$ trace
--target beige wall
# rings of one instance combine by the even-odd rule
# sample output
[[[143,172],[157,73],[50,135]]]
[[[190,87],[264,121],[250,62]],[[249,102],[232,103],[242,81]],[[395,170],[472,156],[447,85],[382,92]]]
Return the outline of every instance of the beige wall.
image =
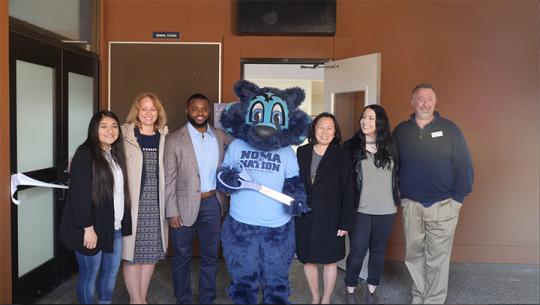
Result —
[[[335,37],[318,37],[238,36],[234,35],[235,5],[232,0],[209,1],[102,1],[102,105],[107,105],[107,41],[152,41],[152,31],[181,31],[181,41],[207,41],[223,43],[222,100],[234,100],[232,86],[240,77],[240,58],[341,58],[378,52],[382,54],[381,104],[388,110],[393,125],[406,118],[412,110],[408,103],[410,90],[417,82],[431,81],[437,90],[439,99],[438,110],[458,124],[465,134],[473,157],[476,176],[473,194],[466,199],[456,236],[453,259],[457,261],[539,263],[539,141],[540,137],[539,110],[539,1],[367,1],[337,0],[337,32]],[[389,259],[403,259],[402,224],[398,221],[392,237]]]

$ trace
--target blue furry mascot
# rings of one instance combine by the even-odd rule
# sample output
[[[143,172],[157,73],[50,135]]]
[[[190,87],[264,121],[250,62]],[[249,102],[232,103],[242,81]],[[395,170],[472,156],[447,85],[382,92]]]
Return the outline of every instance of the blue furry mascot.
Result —
[[[304,91],[297,87],[281,90],[274,88],[261,88],[250,82],[241,80],[236,83],[234,89],[241,102],[229,105],[221,115],[221,122],[226,131],[236,139],[229,146],[223,162],[223,167],[218,175],[224,178],[217,182],[221,190],[232,194],[230,211],[223,224],[221,238],[224,257],[231,277],[231,283],[227,291],[231,300],[238,304],[258,304],[259,287],[263,293],[263,304],[289,304],[290,289],[288,280],[290,267],[295,253],[294,225],[292,216],[308,211],[306,194],[299,178],[299,170],[296,157],[291,145],[299,145],[306,137],[311,118],[304,112],[298,109],[305,96]],[[284,193],[294,199],[291,205],[285,205],[253,189],[244,189],[236,190],[231,187],[239,185],[239,171],[229,167],[232,163],[240,161],[243,169],[254,181],[274,190]]]

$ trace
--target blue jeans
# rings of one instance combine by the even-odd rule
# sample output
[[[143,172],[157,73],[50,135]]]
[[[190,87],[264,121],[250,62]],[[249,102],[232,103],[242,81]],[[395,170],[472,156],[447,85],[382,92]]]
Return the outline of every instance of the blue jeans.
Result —
[[[216,289],[216,280],[218,263],[219,238],[221,226],[221,209],[217,196],[213,196],[201,201],[198,217],[193,226],[183,226],[177,229],[171,229],[171,241],[174,248],[173,267],[173,287],[178,304],[189,304],[193,303],[191,287],[191,268],[192,246],[194,234],[197,233],[199,241],[201,258],[200,262],[199,283],[199,304],[213,304],[217,296]]]
[[[113,253],[100,251],[96,255],[92,256],[85,255],[77,251],[75,253],[79,268],[79,276],[77,284],[77,293],[80,304],[95,304],[94,296],[96,288],[96,280],[99,270],[99,277],[97,281],[98,304],[110,304],[112,300],[112,296],[121,259],[122,241],[122,235],[121,230],[115,230],[114,237]]]

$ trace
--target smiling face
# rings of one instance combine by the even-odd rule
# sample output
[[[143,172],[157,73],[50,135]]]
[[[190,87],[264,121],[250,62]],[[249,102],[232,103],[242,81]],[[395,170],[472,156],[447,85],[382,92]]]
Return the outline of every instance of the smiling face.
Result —
[[[142,127],[151,127],[153,128],[158,118],[158,111],[155,106],[154,102],[151,98],[147,96],[140,100],[137,115],[137,117]]]
[[[329,117],[323,117],[318,120],[318,121],[315,127],[315,137],[317,141],[318,144],[323,145],[329,145],[332,141],[334,139],[336,130],[333,119]]]
[[[118,139],[119,133],[119,127],[118,122],[114,119],[110,117],[103,117],[100,122],[98,129],[98,133],[100,144],[103,149],[109,149],[113,143]]]
[[[360,122],[360,126],[363,134],[369,137],[375,138],[376,134],[376,114],[374,110],[370,108],[366,108],[363,113]]]
[[[209,102],[204,99],[197,98],[189,101],[186,111],[186,114],[190,123],[196,128],[205,128],[206,125],[210,117],[210,111]]]
[[[419,88],[415,93],[412,98],[411,102],[415,110],[416,118],[422,120],[431,120],[434,116],[436,102],[436,97],[435,93],[432,89],[426,88]]]

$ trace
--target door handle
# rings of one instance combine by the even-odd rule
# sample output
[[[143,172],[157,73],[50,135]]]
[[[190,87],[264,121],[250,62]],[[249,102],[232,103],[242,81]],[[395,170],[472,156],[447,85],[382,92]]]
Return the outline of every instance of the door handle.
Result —
[[[58,198],[59,201],[64,201],[66,198],[66,193],[67,189],[60,189],[61,193],[59,197]],[[67,184],[62,182],[63,183],[59,183],[59,184],[68,186]]]

